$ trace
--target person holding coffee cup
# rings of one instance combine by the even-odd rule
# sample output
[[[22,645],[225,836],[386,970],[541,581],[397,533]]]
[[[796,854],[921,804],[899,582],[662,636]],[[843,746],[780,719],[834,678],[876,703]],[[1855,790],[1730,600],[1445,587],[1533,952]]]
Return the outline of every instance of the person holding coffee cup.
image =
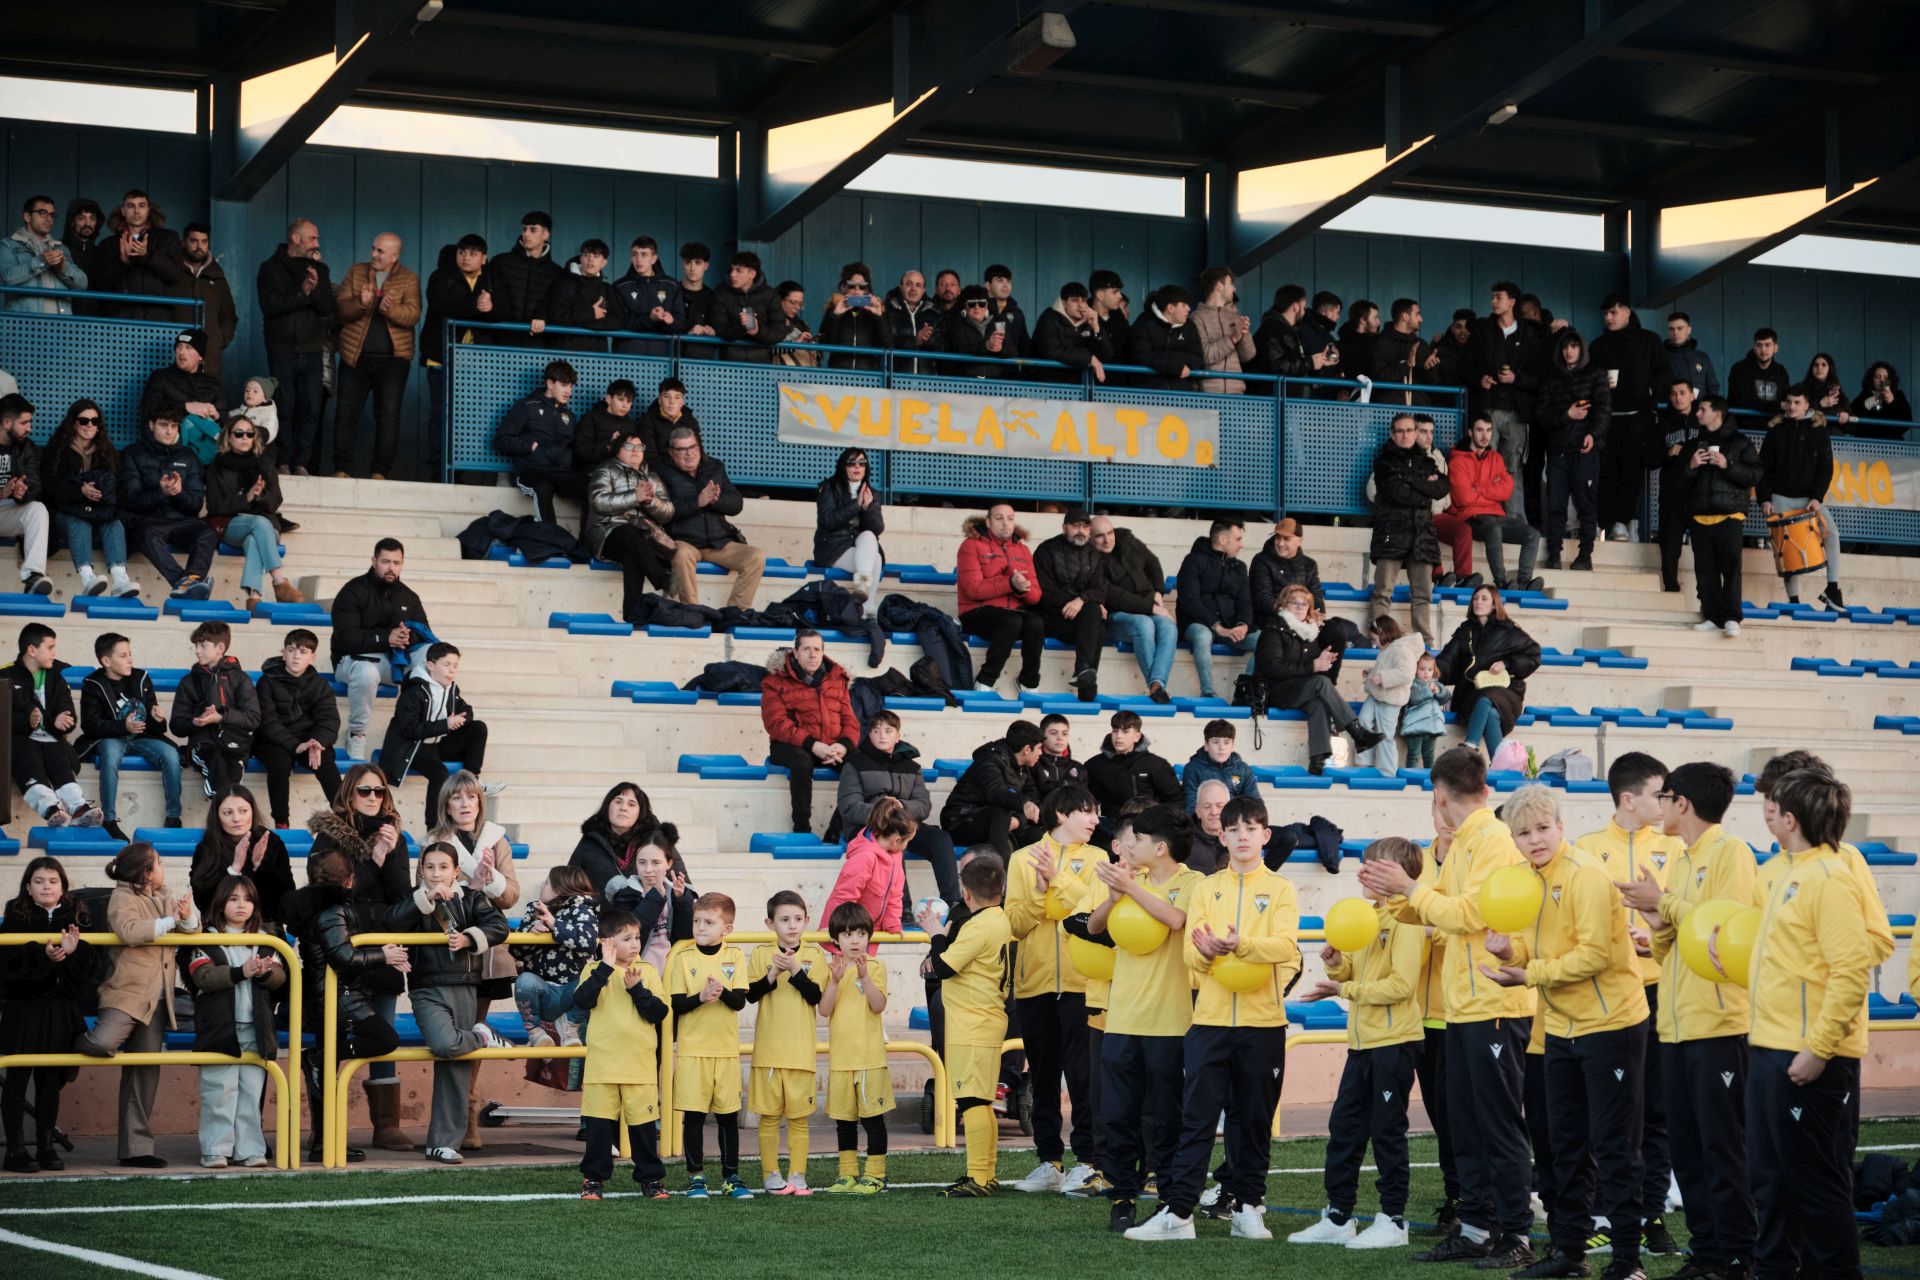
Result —
[[[1639,510],[1646,480],[1645,461],[1649,438],[1656,429],[1655,412],[1670,386],[1671,362],[1662,338],[1641,325],[1625,295],[1609,295],[1602,303],[1605,331],[1593,340],[1590,355],[1593,364],[1605,372],[1612,405],[1600,463],[1597,510],[1599,523],[1615,541],[1639,540]]]

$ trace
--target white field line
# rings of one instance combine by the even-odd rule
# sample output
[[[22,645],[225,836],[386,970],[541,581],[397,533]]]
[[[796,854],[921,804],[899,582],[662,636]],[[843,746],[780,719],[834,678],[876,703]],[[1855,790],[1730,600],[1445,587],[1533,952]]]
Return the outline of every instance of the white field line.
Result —
[[[59,1243],[0,1229],[0,1246],[10,1245],[25,1249],[54,1254],[71,1261],[85,1262],[109,1269],[158,1280],[216,1280],[206,1274],[169,1266],[149,1263],[126,1256]]]

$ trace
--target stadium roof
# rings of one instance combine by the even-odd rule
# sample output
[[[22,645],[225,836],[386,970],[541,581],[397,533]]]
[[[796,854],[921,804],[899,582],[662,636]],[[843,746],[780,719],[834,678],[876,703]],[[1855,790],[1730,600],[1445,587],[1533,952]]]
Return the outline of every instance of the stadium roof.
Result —
[[[741,239],[771,240],[889,150],[1188,175],[1191,213],[1209,217],[1209,257],[1254,263],[1372,194],[1434,195],[1616,213],[1616,248],[1634,242],[1636,295],[1666,297],[1813,227],[1907,240],[1919,234],[1920,3],[1915,0],[1248,0],[650,0],[645,4],[550,0],[538,8],[509,0],[296,0],[99,0],[79,26],[55,5],[10,14],[8,71],[140,81],[224,85],[337,50],[353,50],[261,151],[240,143],[223,194],[243,198],[344,101],[721,133],[739,140]],[[847,124],[851,149],[802,173],[766,173],[771,131],[887,102],[891,111]],[[1712,207],[1689,219],[1661,211],[1794,190],[1801,199]]]

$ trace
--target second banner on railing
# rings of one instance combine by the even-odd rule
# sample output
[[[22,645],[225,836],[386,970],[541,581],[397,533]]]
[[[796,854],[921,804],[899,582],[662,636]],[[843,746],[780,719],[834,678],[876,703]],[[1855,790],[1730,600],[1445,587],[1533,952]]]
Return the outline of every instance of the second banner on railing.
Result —
[[[1078,400],[919,391],[782,382],[779,387],[778,437],[782,443],[1056,460],[1069,462],[1198,467],[1215,466],[1219,448],[1219,416],[1216,410],[1163,405],[1139,406]]]

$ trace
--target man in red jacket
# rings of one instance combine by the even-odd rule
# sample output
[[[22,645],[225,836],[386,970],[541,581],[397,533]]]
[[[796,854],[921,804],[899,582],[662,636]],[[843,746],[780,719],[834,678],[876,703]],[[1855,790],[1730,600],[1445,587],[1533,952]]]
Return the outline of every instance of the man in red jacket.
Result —
[[[823,766],[837,771],[860,738],[860,730],[850,700],[850,685],[846,669],[825,656],[823,639],[816,630],[801,629],[791,650],[777,648],[769,657],[761,689],[762,720],[770,739],[769,755],[772,763],[788,769],[793,832],[810,834],[814,768]]]
[[[1493,447],[1494,427],[1489,415],[1475,414],[1466,438],[1450,452],[1448,472],[1454,516],[1466,521],[1482,544],[1493,584],[1505,590],[1539,590],[1545,584],[1533,574],[1541,535],[1521,516],[1508,514],[1506,507],[1515,483],[1501,454]],[[1504,543],[1517,540],[1521,546],[1518,575],[1508,579],[1504,569]]]
[[[1026,690],[1039,686],[1040,662],[1045,640],[1044,617],[1036,610],[1043,593],[1025,530],[1017,525],[1015,512],[1009,503],[992,505],[986,517],[969,517],[963,525],[964,540],[957,559],[958,621],[967,634],[988,640],[987,655],[977,674],[975,688],[990,690],[998,679],[1016,640],[1021,644],[1022,665],[1018,683]]]

